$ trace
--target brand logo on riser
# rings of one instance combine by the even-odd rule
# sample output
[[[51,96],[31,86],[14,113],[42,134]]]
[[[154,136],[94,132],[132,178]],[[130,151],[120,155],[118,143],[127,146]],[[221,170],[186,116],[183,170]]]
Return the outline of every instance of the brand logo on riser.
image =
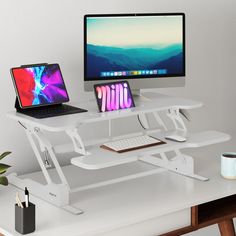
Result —
[[[57,195],[53,193],[49,192],[49,196],[50,195],[54,197],[58,196]]]

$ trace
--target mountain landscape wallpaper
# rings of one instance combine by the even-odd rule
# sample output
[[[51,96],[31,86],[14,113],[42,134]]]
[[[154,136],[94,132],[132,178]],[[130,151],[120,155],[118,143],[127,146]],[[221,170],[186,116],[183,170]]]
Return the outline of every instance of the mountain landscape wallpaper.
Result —
[[[183,59],[182,18],[178,16],[165,17],[161,16],[154,16],[152,17],[136,17],[118,18],[114,17],[102,18],[92,18],[87,20],[87,78],[97,78],[101,76],[101,72],[112,71],[126,71],[149,70],[154,70],[165,69],[168,75],[182,74],[184,69],[183,64]]]

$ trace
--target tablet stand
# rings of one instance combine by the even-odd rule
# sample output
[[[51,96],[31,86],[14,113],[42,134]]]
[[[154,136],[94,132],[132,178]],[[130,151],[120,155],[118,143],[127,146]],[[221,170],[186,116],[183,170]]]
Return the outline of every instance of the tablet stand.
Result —
[[[18,98],[16,97],[15,101],[15,105],[16,111],[21,112],[23,110],[20,106]]]

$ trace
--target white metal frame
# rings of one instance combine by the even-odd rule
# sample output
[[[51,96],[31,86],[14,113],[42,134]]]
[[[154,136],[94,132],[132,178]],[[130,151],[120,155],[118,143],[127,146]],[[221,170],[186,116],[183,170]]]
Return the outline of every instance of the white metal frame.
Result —
[[[158,158],[155,154],[153,155],[145,155],[139,158],[139,160],[149,164],[163,168],[167,170],[193,178],[198,180],[205,181],[209,180],[208,178],[198,175],[197,176],[194,172],[194,161],[192,157],[188,155],[181,153],[179,149],[174,149],[176,150],[172,150],[175,154],[175,156],[170,159],[167,156],[165,152],[159,152],[155,153],[159,156]],[[175,130],[171,132],[178,132],[185,136],[187,135],[187,129],[185,124],[181,116],[178,108],[172,108],[167,110],[166,114],[170,118],[174,125],[175,129]],[[153,112],[153,113],[155,120],[159,126],[163,128],[164,131],[168,131],[168,129],[164,122],[161,118],[158,112]],[[149,128],[148,119],[146,118],[145,120],[145,115],[143,115],[141,119],[141,121],[145,124],[144,127]]]

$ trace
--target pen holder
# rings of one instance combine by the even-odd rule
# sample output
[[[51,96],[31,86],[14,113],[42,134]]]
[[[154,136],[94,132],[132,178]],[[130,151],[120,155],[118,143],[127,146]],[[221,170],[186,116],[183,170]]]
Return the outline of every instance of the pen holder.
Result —
[[[33,203],[29,203],[29,205],[26,209],[25,206],[25,202],[21,203],[23,204],[24,208],[19,207],[16,203],[15,206],[15,230],[20,233],[22,234],[26,234],[31,233],[35,231],[35,206]]]

